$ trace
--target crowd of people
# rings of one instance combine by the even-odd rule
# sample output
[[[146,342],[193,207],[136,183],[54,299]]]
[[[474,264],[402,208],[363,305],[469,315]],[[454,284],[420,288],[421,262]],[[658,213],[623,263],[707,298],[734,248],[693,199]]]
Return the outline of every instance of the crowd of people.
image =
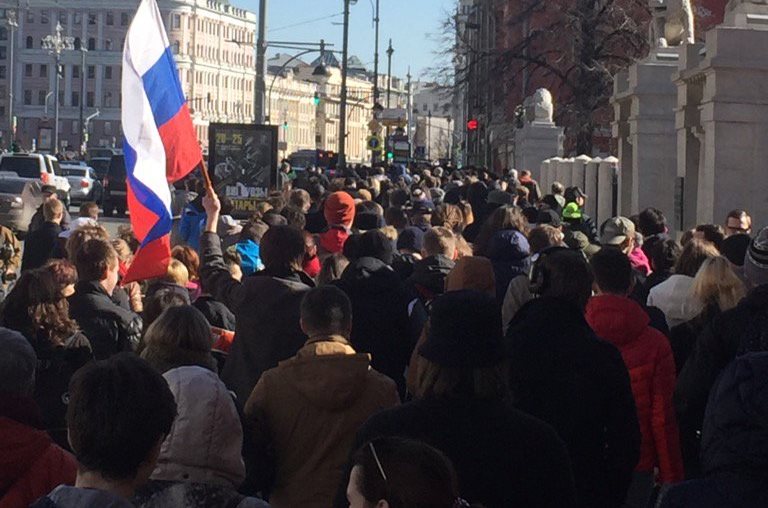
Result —
[[[330,177],[315,167],[296,173],[287,165],[280,169],[281,188],[262,201],[248,220],[234,220],[231,202],[190,179],[184,185],[190,192],[179,220],[166,276],[150,281],[122,283],[139,245],[128,226],[112,237],[100,223],[98,205],[86,202],[74,220],[48,187],[23,246],[7,228],[0,228],[3,296],[0,340],[0,508],[139,507],[247,508],[342,507],[362,508],[559,507],[599,508],[768,507],[768,228],[752,233],[751,217],[744,210],[731,211],[721,224],[703,224],[675,236],[661,211],[651,207],[632,217],[612,217],[598,224],[585,213],[588,196],[578,187],[542,189],[527,171],[497,175],[479,168],[358,167]]]

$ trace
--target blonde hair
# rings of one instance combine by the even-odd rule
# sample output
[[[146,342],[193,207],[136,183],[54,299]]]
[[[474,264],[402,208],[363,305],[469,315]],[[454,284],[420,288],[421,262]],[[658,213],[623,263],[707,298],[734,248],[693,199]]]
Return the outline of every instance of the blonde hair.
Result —
[[[440,226],[436,226],[428,230],[424,236],[424,244],[423,251],[426,256],[434,256],[442,254],[450,259],[454,258],[456,247],[456,242],[454,233],[448,228]]]
[[[172,258],[169,263],[167,270],[166,275],[163,279],[168,282],[174,283],[184,287],[189,283],[189,272],[186,266],[180,261],[178,259]]]
[[[109,241],[109,234],[105,228],[100,225],[84,225],[73,231],[66,243],[65,248],[70,261],[74,263],[76,253],[84,243],[91,239],[95,239]]]
[[[746,294],[746,289],[744,284],[733,271],[726,257],[719,256],[709,258],[704,261],[696,274],[691,291],[693,296],[705,305],[716,304],[722,312],[734,308]]]
[[[391,241],[396,242],[398,238],[398,233],[397,229],[393,226],[388,225],[378,229]]]

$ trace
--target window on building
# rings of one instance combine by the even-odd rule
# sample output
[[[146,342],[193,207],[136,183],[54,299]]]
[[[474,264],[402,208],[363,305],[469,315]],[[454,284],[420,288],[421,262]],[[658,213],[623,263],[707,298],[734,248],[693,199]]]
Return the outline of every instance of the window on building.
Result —
[[[178,55],[180,52],[180,42],[178,41],[174,41],[172,48],[172,50],[173,54]]]
[[[43,78],[47,77],[48,73],[48,68],[46,64],[41,64],[40,67],[39,73],[39,77]]]
[[[2,26],[0,26],[0,41],[6,41],[8,38],[8,32],[6,27]]]
[[[114,25],[114,14],[111,12],[107,12],[106,15],[106,25],[110,26]]]
[[[171,23],[172,29],[177,30],[181,28],[181,18],[180,14],[177,14],[173,13],[171,19]]]
[[[72,76],[75,80],[76,79],[80,78],[80,66],[76,65],[73,65],[72,70]]]
[[[106,107],[112,107],[113,105],[113,97],[112,92],[105,92],[103,96],[103,105]]]
[[[79,92],[72,92],[71,97],[71,105],[76,107],[80,105],[80,96]]]
[[[30,64],[25,64],[25,77],[31,77],[32,75],[32,65]]]
[[[50,14],[48,10],[44,9],[42,10],[41,11],[40,20],[41,24],[48,24],[49,22]]]
[[[122,12],[120,15],[120,22],[121,26],[127,26],[129,22],[129,17],[128,13]]]
[[[88,13],[88,24],[91,25],[96,25],[97,20],[97,16],[96,13]]]
[[[87,48],[90,52],[91,51],[96,49],[96,39],[91,37],[91,38],[88,39]]]
[[[33,49],[34,45],[34,40],[32,36],[27,36],[25,40],[25,48],[28,49]]]
[[[39,90],[38,93],[38,104],[42,106],[44,106],[46,102],[47,91],[43,90]]]
[[[94,105],[95,100],[94,96],[94,92],[90,91],[86,93],[86,106],[89,107],[93,107]]]
[[[106,66],[105,69],[105,79],[110,80],[112,79],[112,67],[110,66]]]
[[[104,123],[104,134],[107,135],[111,135],[112,133],[112,122],[107,121],[105,122]]]
[[[71,124],[71,132],[74,133],[78,133],[79,131],[79,123],[77,120],[73,120]],[[75,104],[72,105],[75,106]]]
[[[113,44],[111,39],[106,39],[104,45],[104,49],[107,51],[112,51],[113,49]]]
[[[66,11],[62,10],[59,10],[58,15],[58,20],[61,25],[65,26],[67,23],[67,15]]]
[[[82,17],[81,13],[77,12],[74,12],[73,15],[73,23],[76,25],[80,25],[82,22]]]
[[[95,77],[95,66],[91,65],[87,66],[87,78],[90,79],[94,79]]]
[[[27,12],[26,21],[27,24],[34,24],[35,20],[35,18],[33,10],[29,9]]]
[[[24,93],[24,105],[31,105],[32,103],[32,91],[30,90],[25,90]]]
[[[0,60],[6,60],[7,56],[7,48],[4,46],[0,46]]]

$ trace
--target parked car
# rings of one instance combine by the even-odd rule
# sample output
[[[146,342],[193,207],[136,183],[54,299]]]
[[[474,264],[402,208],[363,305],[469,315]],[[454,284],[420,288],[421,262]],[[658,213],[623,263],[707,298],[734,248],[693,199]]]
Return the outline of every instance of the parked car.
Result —
[[[103,196],[102,205],[105,216],[110,216],[116,211],[118,215],[123,215],[127,209],[127,196],[126,173],[125,160],[124,155],[116,155],[111,158],[109,169],[102,182],[103,188]]]
[[[93,148],[89,148],[87,151],[90,158],[110,158],[115,155],[123,155],[122,149],[115,148],[95,147]]]
[[[68,163],[66,164],[61,164],[62,174],[68,179],[70,186],[70,195],[72,203],[81,203],[87,201],[93,201],[97,203],[101,203],[103,195],[103,186],[94,169],[85,165],[72,165]]]
[[[0,223],[18,234],[26,233],[32,217],[42,201],[41,185],[39,181],[13,176],[0,176]]]
[[[107,172],[108,171],[111,159],[111,155],[110,157],[94,157],[88,160],[88,165],[94,169],[99,179],[103,179]]]
[[[25,179],[37,180],[45,184],[55,185],[60,200],[68,207],[70,203],[70,183],[61,173],[61,169],[58,160],[51,155],[36,153],[9,153],[0,155],[0,174],[7,176],[15,176]]]

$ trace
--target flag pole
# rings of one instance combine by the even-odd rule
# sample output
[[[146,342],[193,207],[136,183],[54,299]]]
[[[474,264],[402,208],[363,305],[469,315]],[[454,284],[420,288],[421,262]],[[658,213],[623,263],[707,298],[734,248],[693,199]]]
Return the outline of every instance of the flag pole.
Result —
[[[212,183],[207,167],[205,160],[201,160],[201,171],[205,182],[205,186],[207,191],[210,196],[215,192]]]

